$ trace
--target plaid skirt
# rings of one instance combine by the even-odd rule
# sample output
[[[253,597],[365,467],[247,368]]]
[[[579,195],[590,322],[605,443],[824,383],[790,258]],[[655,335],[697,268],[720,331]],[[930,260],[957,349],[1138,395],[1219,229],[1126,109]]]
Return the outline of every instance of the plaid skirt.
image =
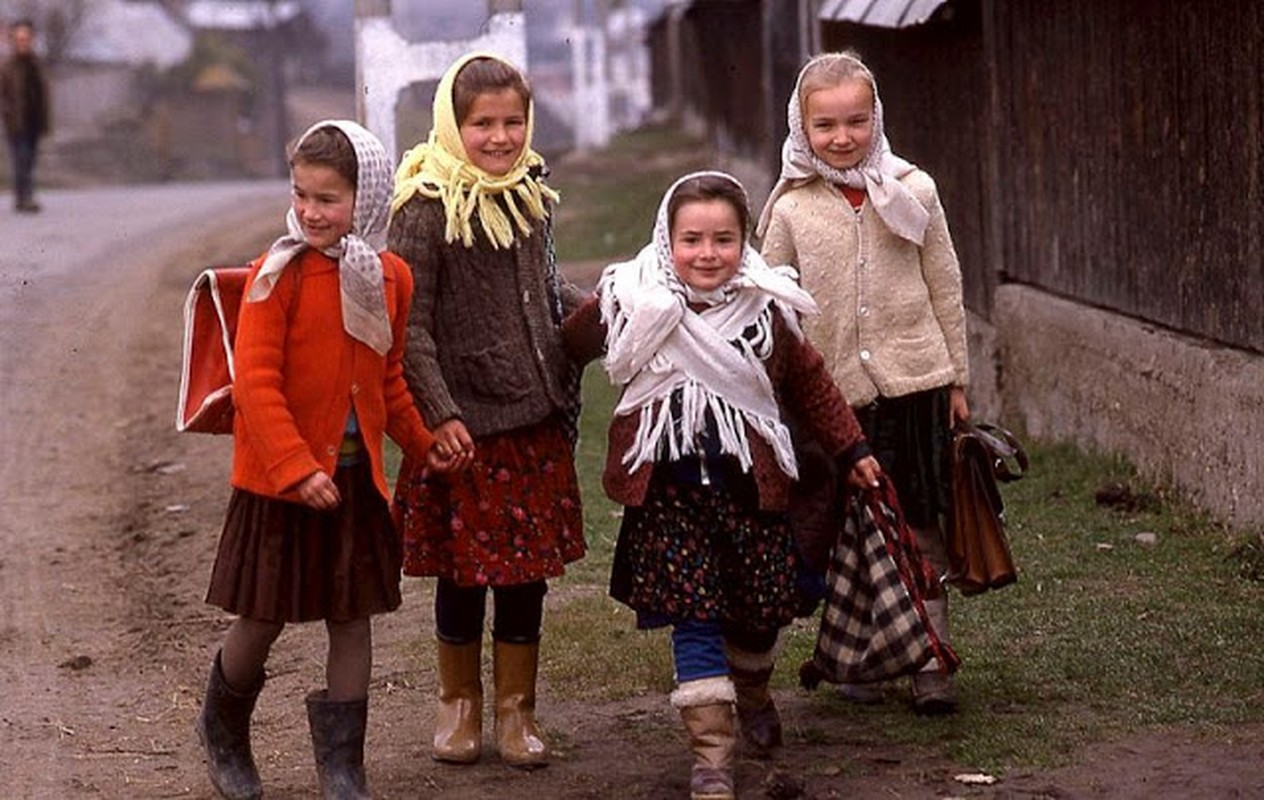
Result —
[[[475,440],[475,462],[465,471],[453,474],[423,475],[423,465],[405,459],[397,482],[393,512],[403,538],[405,575],[444,577],[463,587],[520,585],[562,575],[566,565],[583,557],[586,551],[580,496],[571,447],[562,421],[554,420]]]
[[[960,660],[946,641],[940,641],[927,614],[924,601],[940,591],[935,571],[920,553],[914,536],[907,526],[891,482],[883,480],[881,487],[852,495],[847,503],[842,535],[831,554],[827,579],[828,593],[813,657],[800,667],[800,683],[810,689],[822,680],[840,683],[875,682],[917,672],[934,659],[945,674],[955,671]]]
[[[612,568],[610,595],[638,612],[640,619],[671,623],[689,619],[719,622],[727,627],[750,631],[775,631],[792,621],[797,605],[795,552],[785,514],[762,512],[757,507],[758,492],[750,475],[738,475],[717,486],[672,481],[667,467],[655,470],[643,505],[625,508]]]
[[[337,468],[333,478],[343,501],[335,510],[323,511],[234,488],[231,496],[206,599],[208,603],[247,618],[270,622],[351,621],[394,610],[401,605],[400,584],[401,546],[386,503],[373,482],[369,462]]]

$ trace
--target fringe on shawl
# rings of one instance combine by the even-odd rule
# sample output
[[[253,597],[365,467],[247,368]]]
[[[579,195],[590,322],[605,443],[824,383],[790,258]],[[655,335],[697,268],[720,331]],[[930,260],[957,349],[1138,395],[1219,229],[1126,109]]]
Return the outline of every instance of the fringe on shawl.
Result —
[[[799,478],[790,430],[779,420],[736,408],[698,382],[687,379],[680,387],[681,408],[678,419],[672,412],[671,401],[675,391],[641,406],[635,439],[621,459],[631,472],[665,454],[672,461],[698,453],[698,443],[707,426],[707,413],[714,419],[721,451],[736,458],[743,472],[749,472],[753,465],[747,425],[770,444],[780,468],[793,479]],[[740,340],[743,352],[749,360],[763,360],[770,354],[772,345],[772,315],[774,307],[784,314],[778,303],[773,303],[759,316],[753,341]],[[608,329],[607,347],[616,340],[629,323],[628,314],[621,313],[612,291],[601,292],[601,312]],[[610,376],[618,384],[625,384],[632,378],[620,379]]]
[[[527,238],[532,232],[530,219],[543,220],[548,216],[548,203],[560,202],[560,194],[529,172],[530,168],[544,165],[543,159],[533,153],[528,156],[521,174],[511,173],[502,180],[492,180],[473,172],[469,165],[441,150],[432,132],[431,141],[408,150],[395,174],[395,190],[391,205],[392,212],[396,211],[415,195],[441,200],[446,215],[445,240],[450,243],[460,239],[465,248],[472,247],[474,238],[472,219],[477,210],[481,225],[493,247],[499,249],[511,247],[518,233]],[[495,201],[498,196],[505,200],[504,209]]]

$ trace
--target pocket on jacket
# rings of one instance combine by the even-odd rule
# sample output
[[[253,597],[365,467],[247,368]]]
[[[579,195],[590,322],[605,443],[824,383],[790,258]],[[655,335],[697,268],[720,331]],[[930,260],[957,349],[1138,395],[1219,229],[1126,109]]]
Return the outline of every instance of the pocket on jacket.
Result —
[[[938,331],[921,333],[921,335],[899,336],[894,340],[896,360],[902,373],[910,377],[924,377],[945,369],[951,369],[951,362],[946,344],[942,335]]]
[[[484,399],[510,401],[522,399],[530,393],[530,385],[522,371],[532,365],[514,358],[508,347],[502,343],[495,343],[479,349],[467,351],[459,356],[460,368],[464,384],[474,396]]]

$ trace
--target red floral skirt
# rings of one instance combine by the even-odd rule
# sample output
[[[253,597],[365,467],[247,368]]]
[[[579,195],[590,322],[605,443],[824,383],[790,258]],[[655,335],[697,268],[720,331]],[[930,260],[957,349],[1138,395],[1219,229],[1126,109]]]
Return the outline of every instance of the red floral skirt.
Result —
[[[585,552],[581,503],[572,450],[560,424],[550,421],[475,440],[476,458],[468,470],[453,474],[422,475],[424,465],[404,459],[397,482],[393,513],[404,542],[404,574],[446,578],[462,586],[505,586],[527,583],[562,575],[566,564],[582,558]]]

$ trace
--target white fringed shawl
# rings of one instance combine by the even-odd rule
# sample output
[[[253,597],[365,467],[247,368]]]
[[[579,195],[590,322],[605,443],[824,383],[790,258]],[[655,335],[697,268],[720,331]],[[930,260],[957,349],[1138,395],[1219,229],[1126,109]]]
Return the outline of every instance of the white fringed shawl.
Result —
[[[715,175],[740,184],[722,172],[688,174],[672,185],[660,204],[652,240],[635,259],[606,267],[599,283],[602,318],[608,329],[605,368],[612,382],[624,387],[615,415],[640,415],[635,441],[621,460],[632,472],[646,463],[664,458],[674,460],[699,452],[709,413],[717,428],[721,452],[735,457],[745,472],[753,466],[747,426],[771,445],[781,469],[793,478],[798,474],[790,434],[782,421],[773,389],[763,362],[771,353],[773,313],[781,313],[795,336],[802,337],[797,314],[818,312],[810,295],[797,284],[794,271],[788,267],[772,268],[747,244],[737,274],[724,286],[703,296],[690,290],[677,277],[672,264],[667,210],[670,199],[681,182],[700,175]],[[678,415],[672,411],[672,396],[679,390],[681,401]],[[691,300],[707,304],[701,312],[690,309]],[[742,336],[753,325],[754,336]]]

